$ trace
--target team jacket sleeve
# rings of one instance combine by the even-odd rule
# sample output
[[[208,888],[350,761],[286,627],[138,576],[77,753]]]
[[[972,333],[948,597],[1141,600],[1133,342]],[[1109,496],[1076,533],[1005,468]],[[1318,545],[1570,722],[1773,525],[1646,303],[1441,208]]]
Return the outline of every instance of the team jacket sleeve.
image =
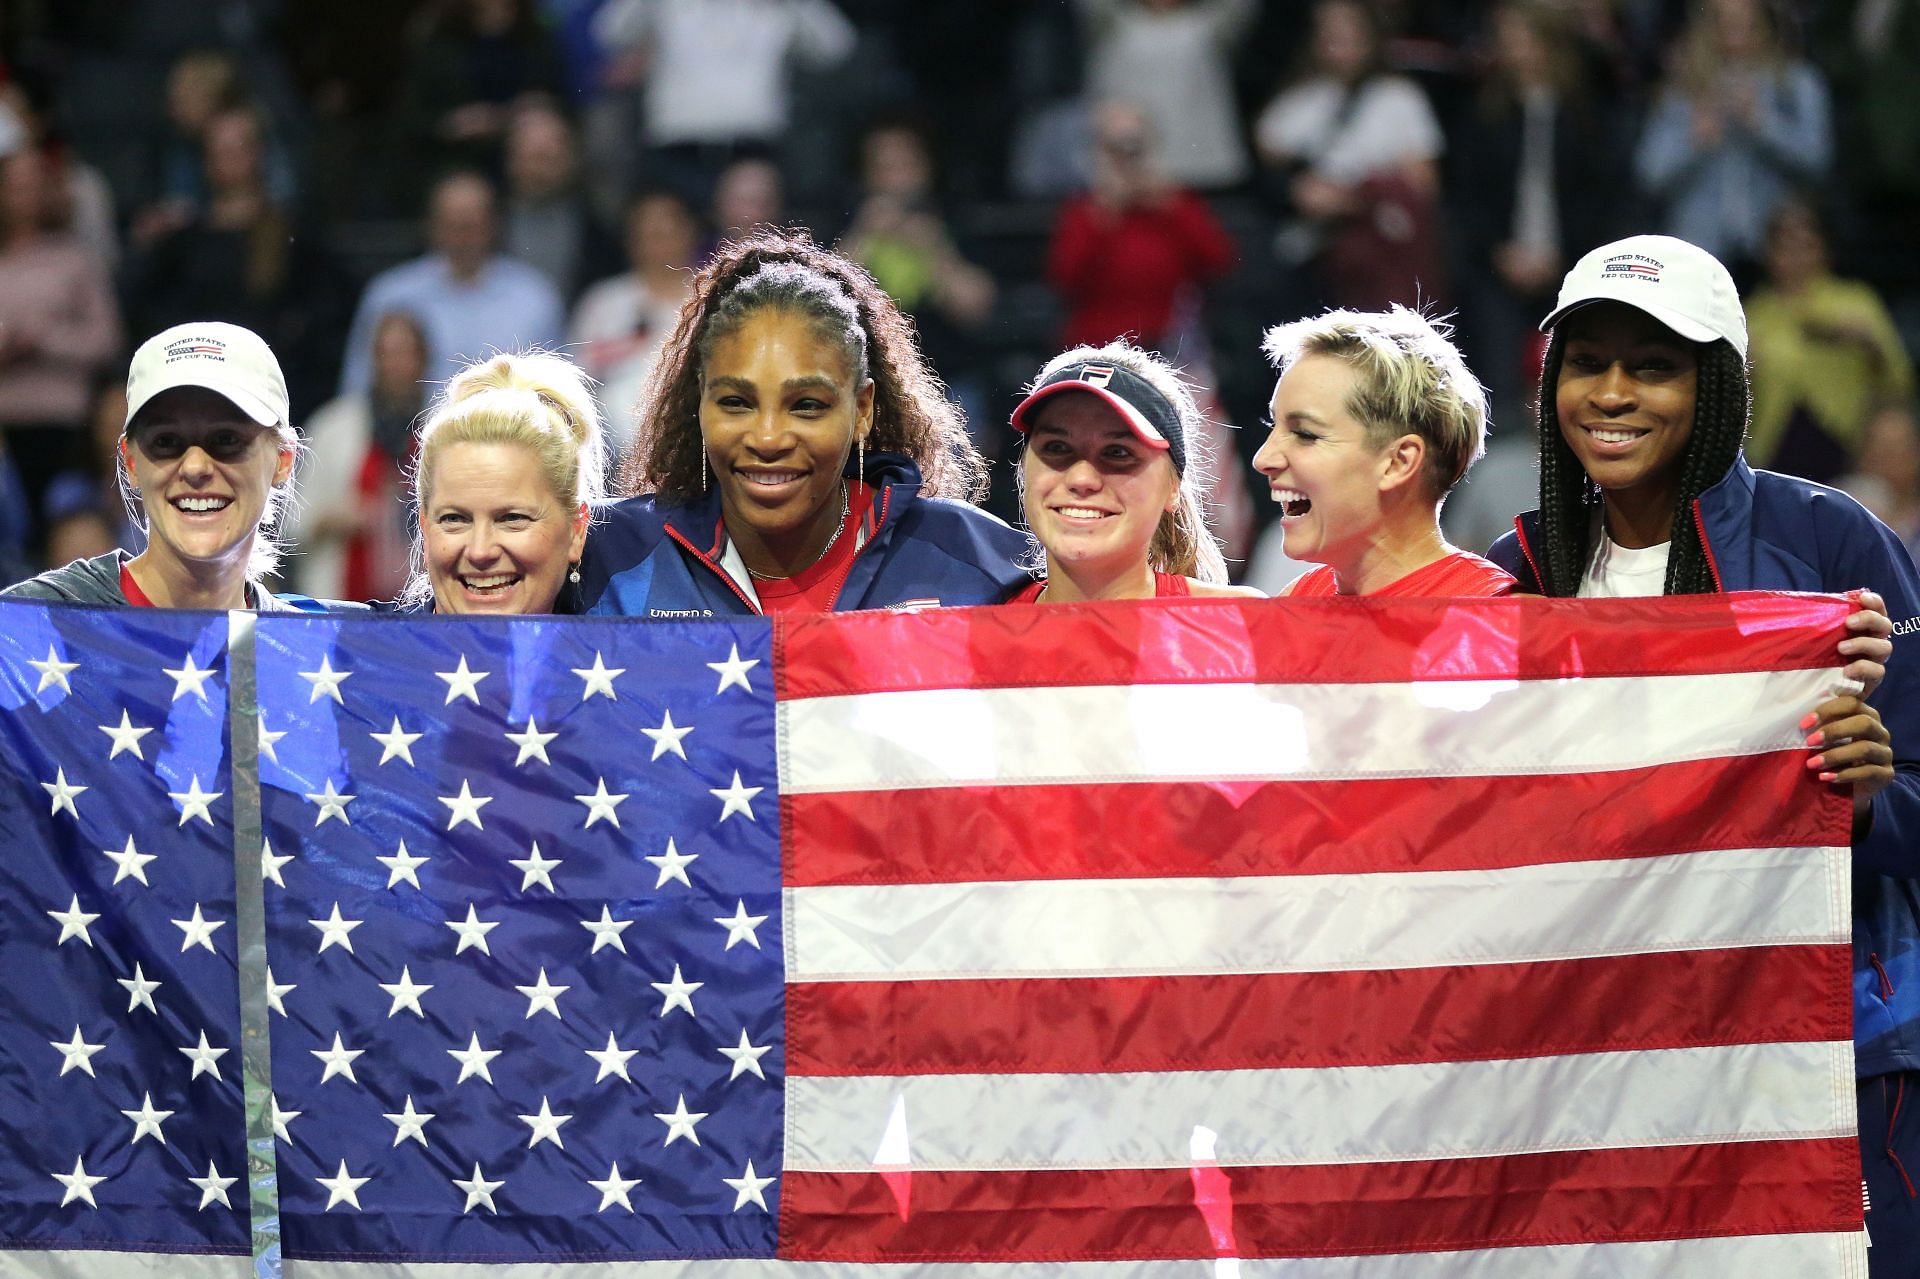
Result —
[[[1844,544],[1847,554],[1839,579],[1828,582],[1832,590],[1867,587],[1881,594],[1896,628],[1886,678],[1871,699],[1888,730],[1894,756],[1895,782],[1873,798],[1871,828],[1853,849],[1856,868],[1901,878],[1920,878],[1920,578],[1912,560],[1891,531],[1869,518]]]

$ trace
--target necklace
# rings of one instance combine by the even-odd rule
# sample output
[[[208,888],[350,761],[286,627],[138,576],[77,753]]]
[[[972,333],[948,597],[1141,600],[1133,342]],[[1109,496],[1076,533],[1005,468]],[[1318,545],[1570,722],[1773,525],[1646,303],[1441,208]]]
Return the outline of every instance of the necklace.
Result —
[[[842,509],[840,517],[830,538],[808,567],[818,563],[830,552],[840,538],[846,527],[850,513],[850,487],[843,481],[842,486]],[[786,580],[794,574],[776,574],[764,573],[754,570],[749,566],[747,570],[750,576],[757,580]]]

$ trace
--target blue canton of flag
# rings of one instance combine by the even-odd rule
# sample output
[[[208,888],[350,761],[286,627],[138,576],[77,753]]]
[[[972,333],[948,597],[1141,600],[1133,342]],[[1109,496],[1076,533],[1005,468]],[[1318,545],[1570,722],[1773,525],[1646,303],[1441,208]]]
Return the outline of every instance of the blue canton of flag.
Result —
[[[14,889],[0,896],[0,1083],[7,1137],[0,1145],[0,1247],[21,1253],[98,1247],[244,1255],[248,1250],[228,745],[227,617],[221,615],[129,610],[55,609],[9,602],[0,634],[0,766],[12,783],[0,788],[0,848]]]
[[[279,617],[262,622],[257,645],[273,1092],[285,1250],[290,1259],[530,1260],[772,1256],[782,1149],[783,984],[779,822],[770,631],[764,622],[679,624],[486,619],[406,625]]]

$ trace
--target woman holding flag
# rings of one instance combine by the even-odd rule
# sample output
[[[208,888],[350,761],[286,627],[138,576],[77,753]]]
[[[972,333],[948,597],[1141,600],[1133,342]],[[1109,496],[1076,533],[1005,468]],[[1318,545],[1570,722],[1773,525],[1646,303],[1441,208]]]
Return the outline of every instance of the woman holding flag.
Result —
[[[418,523],[413,574],[400,605],[448,614],[576,613],[578,573],[592,503],[603,494],[604,458],[600,418],[582,373],[565,357],[539,352],[499,355],[467,367],[454,377],[418,431],[413,483]]]
[[[1863,692],[1836,695],[1805,716],[1810,774],[1850,789],[1853,806],[1856,1073],[1873,1276],[1910,1276],[1920,1249],[1920,1093],[1920,1015],[1920,760],[1910,752],[1920,730],[1920,650],[1896,651],[1884,601],[1896,619],[1920,615],[1920,577],[1894,534],[1845,494],[1813,483],[1748,467],[1742,452],[1749,408],[1746,322],[1736,288],[1722,264],[1694,244],[1645,234],[1596,248],[1573,266],[1542,329],[1549,335],[1540,394],[1540,510],[1523,515],[1488,554],[1528,590],[1559,597],[1647,596],[1761,589],[1861,593],[1840,652]]]

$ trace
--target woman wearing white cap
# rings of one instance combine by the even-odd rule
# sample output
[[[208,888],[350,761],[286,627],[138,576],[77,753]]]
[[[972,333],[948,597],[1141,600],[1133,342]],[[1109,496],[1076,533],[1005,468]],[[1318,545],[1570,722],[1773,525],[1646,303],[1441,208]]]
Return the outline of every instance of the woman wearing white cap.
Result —
[[[1152,352],[1118,341],[1101,346],[1077,346],[1047,362],[1012,415],[1012,425],[1026,438],[1020,474],[1026,522],[1046,553],[1046,577],[1017,590],[1007,601],[1049,603],[1184,596],[1260,597],[1260,592],[1227,584],[1224,560],[1203,516],[1206,459],[1198,454],[1200,411],[1174,368]]]
[[[268,531],[287,492],[300,442],[292,427],[284,375],[268,345],[253,332],[227,323],[201,322],[172,327],[140,345],[128,369],[126,425],[116,454],[121,487],[147,538],[147,547],[132,558],[119,551],[75,562],[9,588],[8,595],[94,604],[213,609],[308,610],[318,606],[300,596],[277,597],[259,584],[276,566],[280,550]]]
[[[1733,282],[1719,261],[1692,244],[1665,236],[1637,236],[1595,249],[1573,267],[1543,328],[1549,335],[1540,395],[1540,506],[1488,552],[1529,590],[1552,596],[1644,596],[1770,589],[1862,593],[1839,651],[1867,692],[1831,698],[1807,715],[1810,774],[1850,789],[1853,808],[1856,1063],[1875,1275],[1908,1275],[1920,1248],[1920,1204],[1909,1176],[1920,1176],[1920,1132],[1907,1091],[1920,1080],[1920,847],[1920,760],[1908,753],[1920,734],[1920,647],[1894,648],[1882,596],[1895,619],[1920,615],[1920,577],[1896,536],[1849,496],[1818,484],[1749,467],[1741,451],[1749,405],[1746,322]]]

